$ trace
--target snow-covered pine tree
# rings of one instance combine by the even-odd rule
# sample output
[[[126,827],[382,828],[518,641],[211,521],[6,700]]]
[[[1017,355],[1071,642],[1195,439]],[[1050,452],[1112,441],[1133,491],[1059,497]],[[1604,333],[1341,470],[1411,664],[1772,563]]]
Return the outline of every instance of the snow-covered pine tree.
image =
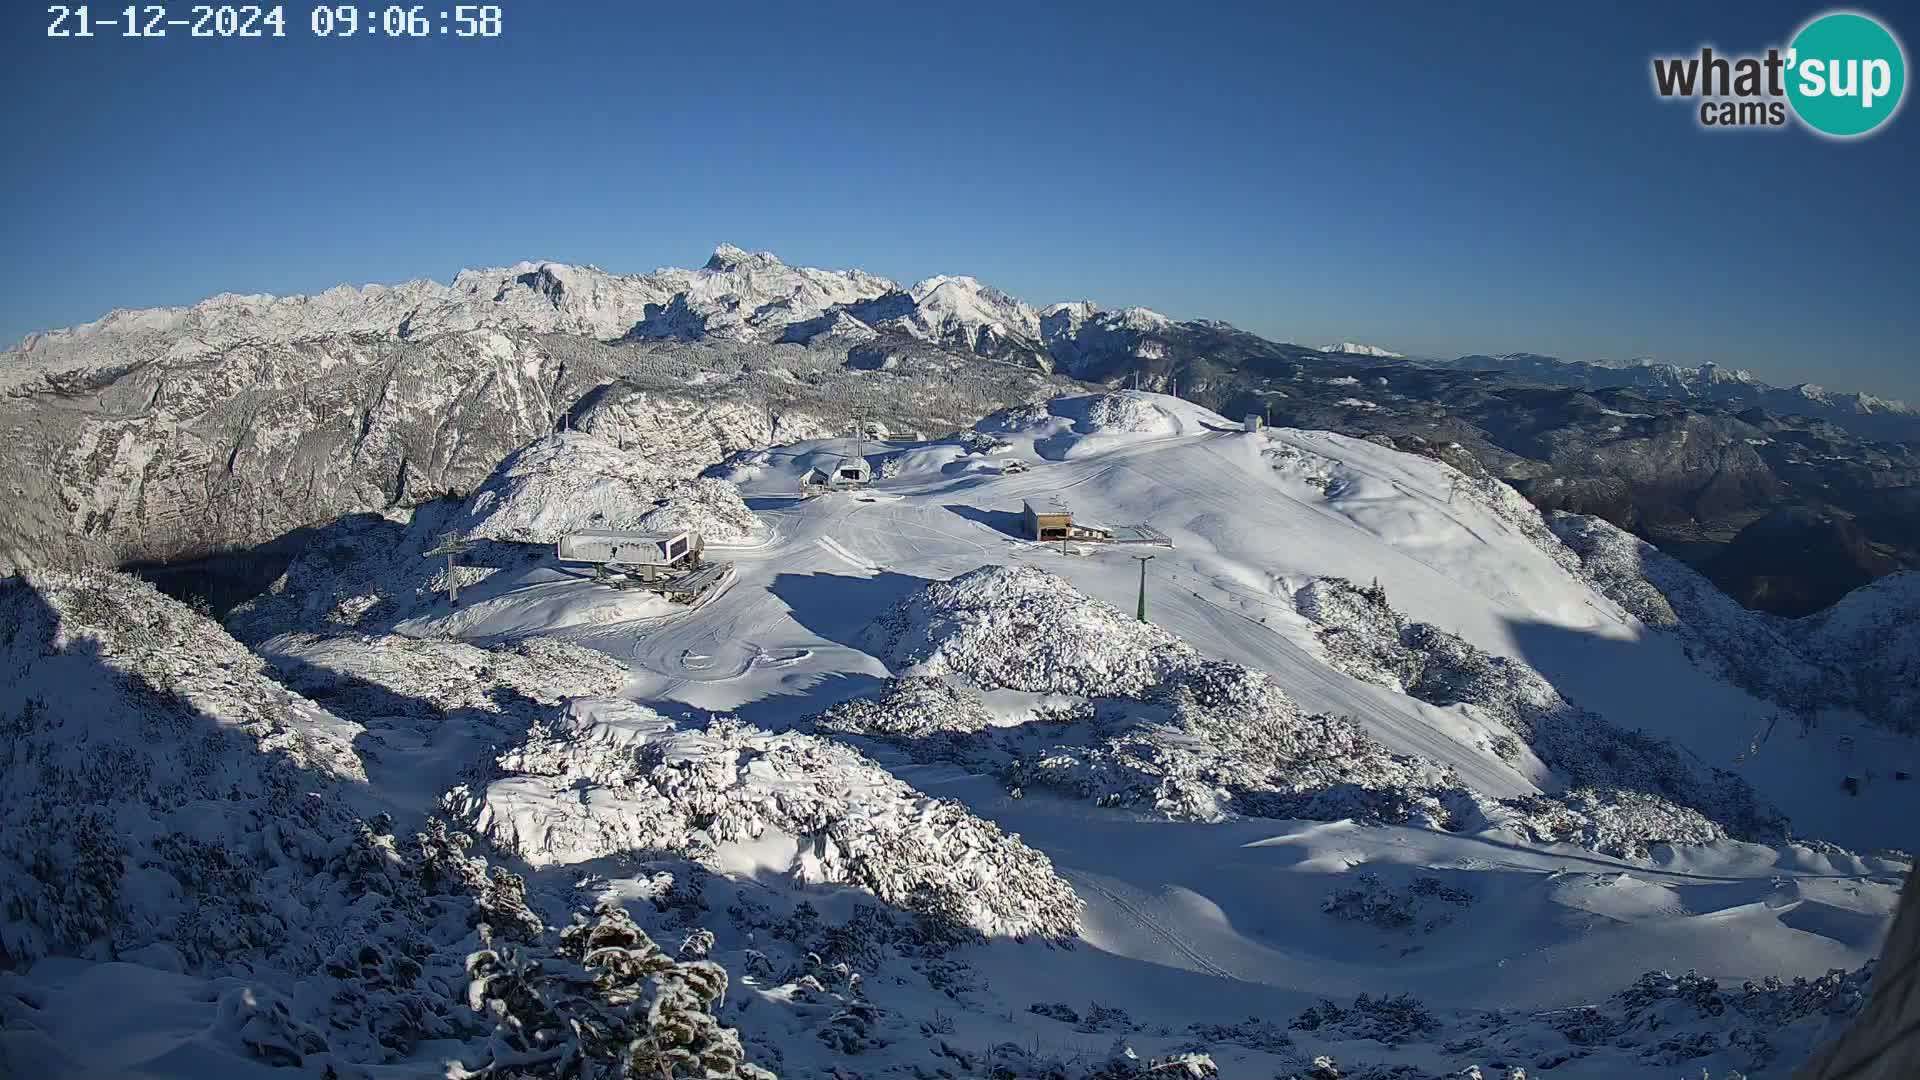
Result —
[[[603,905],[590,921],[581,916],[561,934],[557,952],[537,957],[514,947],[486,948],[468,959],[469,1005],[496,1018],[490,1063],[467,1076],[563,1080],[773,1080],[775,1075],[748,1063],[737,1030],[722,1026],[713,1013],[725,997],[728,976],[720,966],[706,960],[680,961],[668,956],[618,905]]]

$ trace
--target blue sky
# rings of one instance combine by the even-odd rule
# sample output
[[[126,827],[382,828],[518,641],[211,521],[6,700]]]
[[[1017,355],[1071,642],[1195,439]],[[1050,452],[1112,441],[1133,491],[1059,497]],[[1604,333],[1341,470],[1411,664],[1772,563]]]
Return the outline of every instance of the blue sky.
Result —
[[[1420,353],[1533,350],[1579,359],[1644,355],[1751,367],[1764,378],[1919,397],[1920,114],[1909,107],[1875,138],[1838,144],[1799,131],[1711,134],[1650,90],[1651,55],[1780,45],[1820,6],[1749,3],[1669,5],[1363,4],[715,4],[507,0],[500,41],[313,40],[307,26],[311,3],[289,4],[286,41],[49,41],[39,5],[6,5],[3,246],[14,275],[0,295],[0,339],[90,319],[113,307],[186,303],[220,291],[301,292],[544,257],[630,271],[699,263],[722,240],[812,265],[861,267],[901,279],[968,272],[1036,303],[1077,296],[1229,321],[1285,341],[1362,340]],[[1895,31],[1915,40],[1920,22],[1886,7]]]

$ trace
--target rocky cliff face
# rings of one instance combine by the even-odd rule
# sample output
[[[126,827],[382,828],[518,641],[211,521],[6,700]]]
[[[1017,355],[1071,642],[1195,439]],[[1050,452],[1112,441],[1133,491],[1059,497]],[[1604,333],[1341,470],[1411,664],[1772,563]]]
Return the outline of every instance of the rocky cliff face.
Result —
[[[563,407],[608,373],[568,366],[528,336],[476,329],[417,342],[355,335],[240,346],[193,359],[144,362],[82,392],[20,394],[0,402],[9,437],[0,455],[22,514],[9,514],[0,538],[0,566],[170,559],[263,541],[299,526],[351,511],[412,504],[477,485],[506,453],[550,428]]]

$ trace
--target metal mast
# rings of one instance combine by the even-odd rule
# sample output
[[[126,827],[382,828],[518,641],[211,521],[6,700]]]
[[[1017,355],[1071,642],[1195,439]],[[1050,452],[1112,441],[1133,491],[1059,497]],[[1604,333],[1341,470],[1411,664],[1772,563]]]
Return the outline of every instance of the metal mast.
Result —
[[[1137,619],[1144,624],[1147,620],[1146,593],[1146,577],[1147,563],[1156,557],[1151,554],[1145,555],[1134,555],[1133,558],[1140,563],[1140,577],[1137,612]]]
[[[444,555],[447,561],[447,586],[449,605],[457,608],[459,601],[458,593],[459,587],[456,566],[456,557],[472,550],[475,546],[474,542],[458,540],[453,533],[443,534],[436,546],[424,552],[423,555],[430,558]]]

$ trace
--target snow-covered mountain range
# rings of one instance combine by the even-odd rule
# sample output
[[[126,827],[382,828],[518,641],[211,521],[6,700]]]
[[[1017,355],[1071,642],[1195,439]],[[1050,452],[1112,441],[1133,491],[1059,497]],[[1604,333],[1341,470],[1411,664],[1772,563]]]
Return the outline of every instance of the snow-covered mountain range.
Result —
[[[452,281],[335,289],[311,297],[221,296],[192,307],[115,312],[89,325],[35,336],[0,356],[0,451],[16,509],[0,527],[0,567],[162,562],[254,547],[345,512],[372,512],[470,492],[505,454],[560,425],[620,427],[687,467],[731,450],[842,430],[863,416],[892,430],[949,431],[996,407],[1062,390],[1074,380],[1175,392],[1232,416],[1459,445],[1544,507],[1598,513],[1675,549],[1745,602],[1792,615],[1819,609],[1862,582],[1920,560],[1910,523],[1920,518],[1920,452],[1899,444],[1856,445],[1842,430],[1733,410],[1752,403],[1708,386],[1779,398],[1762,384],[1704,369],[1570,367],[1539,357],[1462,358],[1451,371],[1347,342],[1324,351],[1265,340],[1227,325],[1078,301],[1035,308],[971,277],[939,276],[907,287],[865,272],[790,267],[771,255],[722,245],[702,267],[630,275],[547,262],[459,273]],[[1851,423],[1905,422],[1894,404],[1823,397],[1804,387],[1788,405]],[[1828,551],[1835,571],[1813,579],[1767,555],[1783,543]],[[1534,391],[1542,380],[1561,386],[1604,381],[1626,400],[1544,399]]]
[[[0,357],[0,390],[67,389],[145,365],[202,358],[240,347],[282,346],[334,336],[365,336],[393,342],[480,331],[579,336],[603,341],[665,339],[807,344],[824,335],[865,341],[888,333],[994,358],[1022,352],[1036,367],[1049,368],[1054,347],[1073,353],[1089,323],[1103,333],[1152,331],[1171,321],[1143,309],[1107,313],[1085,302],[1040,311],[968,276],[937,276],[907,287],[865,272],[790,267],[771,254],[722,245],[698,270],[664,269],[644,274],[615,274],[593,267],[529,261],[505,268],[462,271],[448,284],[423,279],[392,286],[341,287],[312,296],[221,295],[190,307],[116,311],[90,324],[31,336]]]
[[[1530,353],[1475,355],[1431,363],[1456,369],[1501,371],[1528,376],[1559,385],[1593,389],[1625,388],[1664,398],[1705,402],[1740,408],[1757,407],[1785,415],[1804,415],[1826,420],[1861,434],[1883,438],[1920,439],[1920,410],[1907,403],[1862,392],[1837,393],[1810,382],[1782,388],[1762,381],[1746,370],[1709,363],[1692,366],[1664,363],[1641,357],[1624,363],[1589,363]]]

